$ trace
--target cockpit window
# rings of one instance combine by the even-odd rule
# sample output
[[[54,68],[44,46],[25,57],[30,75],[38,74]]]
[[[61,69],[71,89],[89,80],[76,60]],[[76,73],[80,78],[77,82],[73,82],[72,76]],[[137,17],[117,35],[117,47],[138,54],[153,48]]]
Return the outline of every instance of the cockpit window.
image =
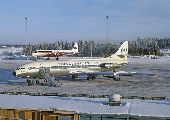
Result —
[[[21,69],[19,68],[15,69],[17,70]]]
[[[24,69],[26,68],[22,68],[20,69]]]

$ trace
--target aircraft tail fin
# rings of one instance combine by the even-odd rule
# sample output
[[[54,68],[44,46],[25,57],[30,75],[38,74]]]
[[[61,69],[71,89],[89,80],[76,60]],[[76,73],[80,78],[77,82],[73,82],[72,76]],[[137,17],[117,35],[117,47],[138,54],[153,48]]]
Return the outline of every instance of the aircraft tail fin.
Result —
[[[76,53],[78,53],[78,43],[75,43],[75,44],[72,50]]]
[[[125,41],[121,46],[116,53],[106,58],[109,58],[121,60],[127,60],[128,50],[128,41]]]

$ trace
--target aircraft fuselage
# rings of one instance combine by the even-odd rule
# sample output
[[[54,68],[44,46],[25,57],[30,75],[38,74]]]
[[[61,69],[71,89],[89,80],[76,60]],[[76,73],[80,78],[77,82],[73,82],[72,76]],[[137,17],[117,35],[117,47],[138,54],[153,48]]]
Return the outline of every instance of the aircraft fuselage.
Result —
[[[94,72],[106,72],[115,70],[118,68],[128,64],[130,62],[126,60],[119,60],[106,58],[102,58],[100,59],[78,59],[66,61],[59,61],[41,62],[35,62],[29,63],[18,68],[13,72],[13,75],[17,77],[28,78],[43,78],[43,77],[40,72],[40,69],[49,69],[51,74],[52,74],[55,76],[67,76],[75,72],[75,73],[79,72],[81,73]]]

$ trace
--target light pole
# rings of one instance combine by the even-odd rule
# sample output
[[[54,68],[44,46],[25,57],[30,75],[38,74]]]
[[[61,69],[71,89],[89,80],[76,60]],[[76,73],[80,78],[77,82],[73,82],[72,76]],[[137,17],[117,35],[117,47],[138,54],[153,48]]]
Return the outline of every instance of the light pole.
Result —
[[[109,17],[107,16],[106,15],[107,23],[107,40],[106,51],[108,55],[108,21]]]
[[[27,32],[27,19],[29,18],[25,18],[26,20],[26,34]]]
[[[26,45],[27,55],[27,59],[28,57],[28,53],[27,40],[27,19],[29,18],[25,18],[26,22]]]
[[[106,17],[107,21],[107,45],[108,43],[108,21],[109,17],[108,16]]]
[[[27,19],[29,18],[25,18],[26,20],[26,46],[27,44]]]

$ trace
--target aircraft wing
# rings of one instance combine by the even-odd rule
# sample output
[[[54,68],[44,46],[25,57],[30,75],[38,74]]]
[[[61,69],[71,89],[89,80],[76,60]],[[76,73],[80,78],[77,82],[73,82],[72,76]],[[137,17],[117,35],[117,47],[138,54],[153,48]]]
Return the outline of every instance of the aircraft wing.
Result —
[[[73,75],[108,75],[113,76],[111,75],[125,76],[131,76],[138,75],[151,76],[160,75],[158,74],[150,74],[144,73],[130,72],[121,72],[123,73],[119,72],[118,73],[116,72],[74,72],[70,74]]]
[[[159,74],[154,74],[142,73],[119,73],[115,75],[124,76],[130,76],[141,75],[148,76],[152,76],[161,75]]]

